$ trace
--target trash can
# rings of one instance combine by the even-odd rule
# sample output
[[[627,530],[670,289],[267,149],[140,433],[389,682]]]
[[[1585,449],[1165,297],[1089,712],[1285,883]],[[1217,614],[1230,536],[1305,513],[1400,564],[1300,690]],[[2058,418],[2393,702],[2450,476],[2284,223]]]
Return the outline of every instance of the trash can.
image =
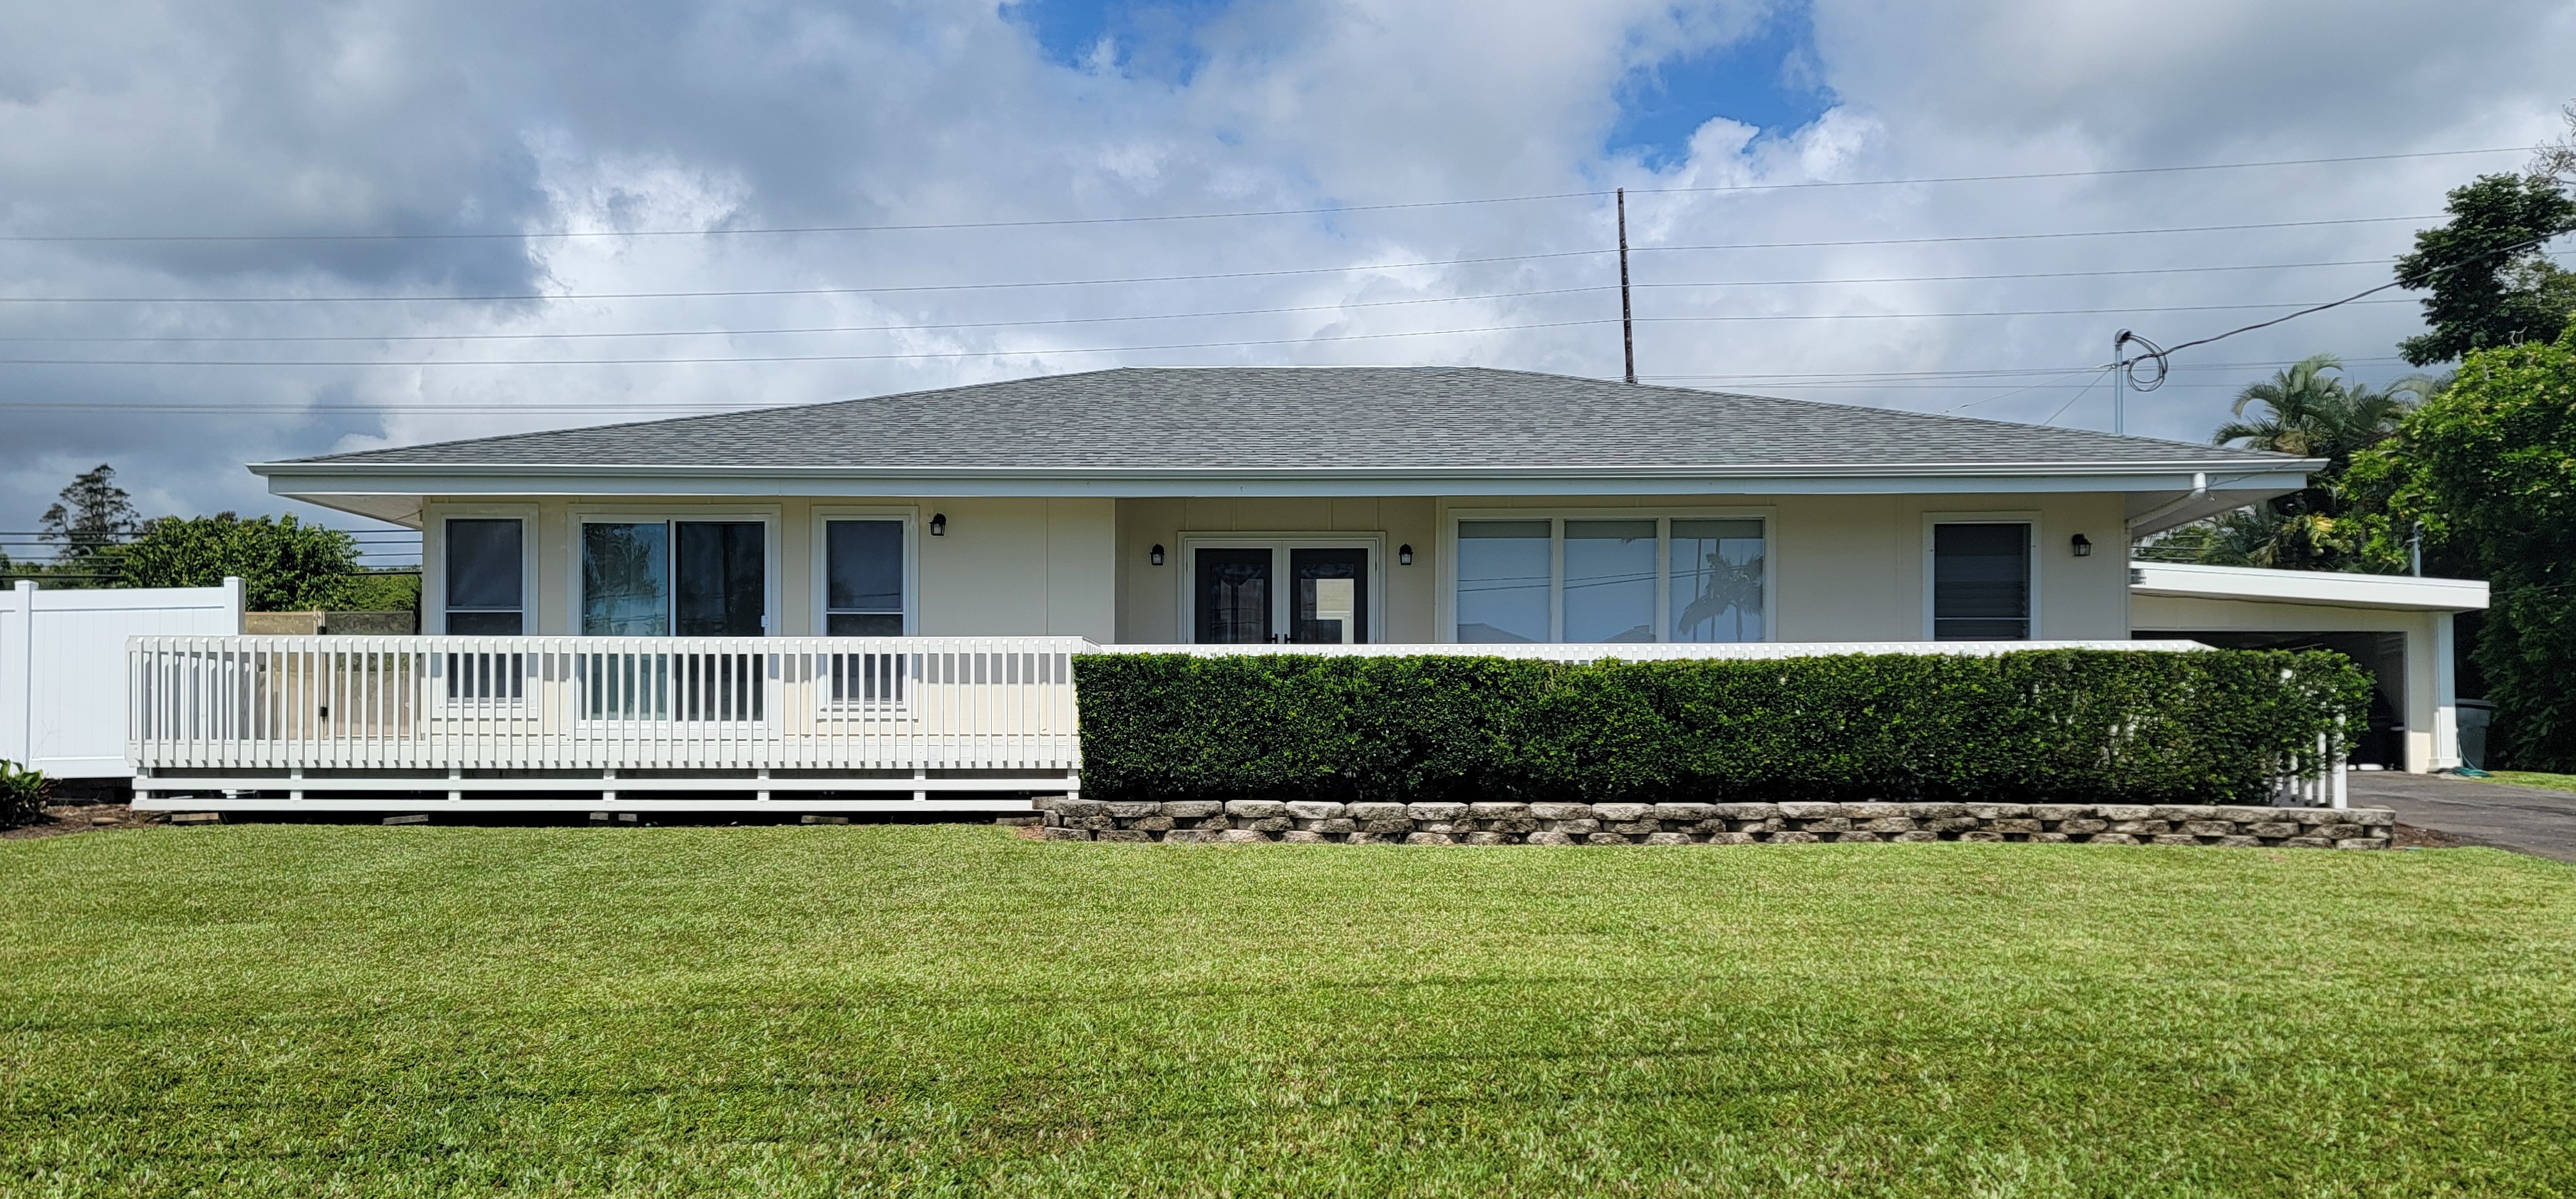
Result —
[[[2487,770],[2487,741],[2495,705],[2488,701],[2472,699],[2456,700],[2456,717],[2460,754],[2464,764],[2476,770]]]

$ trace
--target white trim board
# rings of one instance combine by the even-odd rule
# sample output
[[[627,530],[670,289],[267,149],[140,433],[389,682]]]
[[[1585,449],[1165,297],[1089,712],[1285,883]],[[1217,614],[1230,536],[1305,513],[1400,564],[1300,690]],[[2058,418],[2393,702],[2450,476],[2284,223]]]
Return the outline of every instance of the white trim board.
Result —
[[[2485,581],[2172,563],[2132,562],[2131,593],[2140,595],[2433,612],[2479,611],[2489,607],[2489,585]]]

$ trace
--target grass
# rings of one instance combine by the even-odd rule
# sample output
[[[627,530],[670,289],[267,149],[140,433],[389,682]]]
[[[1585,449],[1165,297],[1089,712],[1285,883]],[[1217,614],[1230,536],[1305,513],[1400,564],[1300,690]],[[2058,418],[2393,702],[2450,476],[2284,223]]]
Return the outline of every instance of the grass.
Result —
[[[2576,791],[2576,775],[2518,771],[2495,771],[2484,780],[2533,787],[2571,791]]]
[[[31,1195],[2085,1195],[2560,1195],[2576,1190],[2576,868],[2488,850],[2352,853],[1967,844],[1605,850],[1124,847],[1023,841],[977,826],[643,829],[254,826],[119,832],[0,844],[0,1193]]]

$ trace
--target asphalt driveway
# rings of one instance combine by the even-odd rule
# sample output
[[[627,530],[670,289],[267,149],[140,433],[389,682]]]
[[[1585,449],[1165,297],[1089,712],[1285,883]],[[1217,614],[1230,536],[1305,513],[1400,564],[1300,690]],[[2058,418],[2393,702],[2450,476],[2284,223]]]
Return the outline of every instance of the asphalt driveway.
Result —
[[[2353,806],[2382,806],[2395,810],[2399,822],[2451,834],[2465,841],[2509,849],[2576,863],[2576,792],[2507,785],[2440,775],[2419,775],[2394,772],[2354,772],[2348,776],[2348,797]]]

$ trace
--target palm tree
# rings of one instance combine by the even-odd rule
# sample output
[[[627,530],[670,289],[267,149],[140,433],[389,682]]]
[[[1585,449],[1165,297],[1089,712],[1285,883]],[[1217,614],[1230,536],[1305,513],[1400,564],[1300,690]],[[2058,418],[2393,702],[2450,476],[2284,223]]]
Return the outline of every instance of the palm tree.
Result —
[[[2233,418],[2213,432],[2212,442],[2328,460],[2327,465],[2312,476],[2310,486],[2250,510],[2226,514],[2211,522],[2212,534],[2199,543],[2206,561],[2306,569],[2350,569],[2356,565],[2361,532],[2346,517],[2340,482],[2354,454],[2390,436],[2408,411],[2441,388],[2441,380],[2413,375],[2382,390],[2338,378],[2343,366],[2334,354],[2313,355],[2240,392],[2231,408]]]

